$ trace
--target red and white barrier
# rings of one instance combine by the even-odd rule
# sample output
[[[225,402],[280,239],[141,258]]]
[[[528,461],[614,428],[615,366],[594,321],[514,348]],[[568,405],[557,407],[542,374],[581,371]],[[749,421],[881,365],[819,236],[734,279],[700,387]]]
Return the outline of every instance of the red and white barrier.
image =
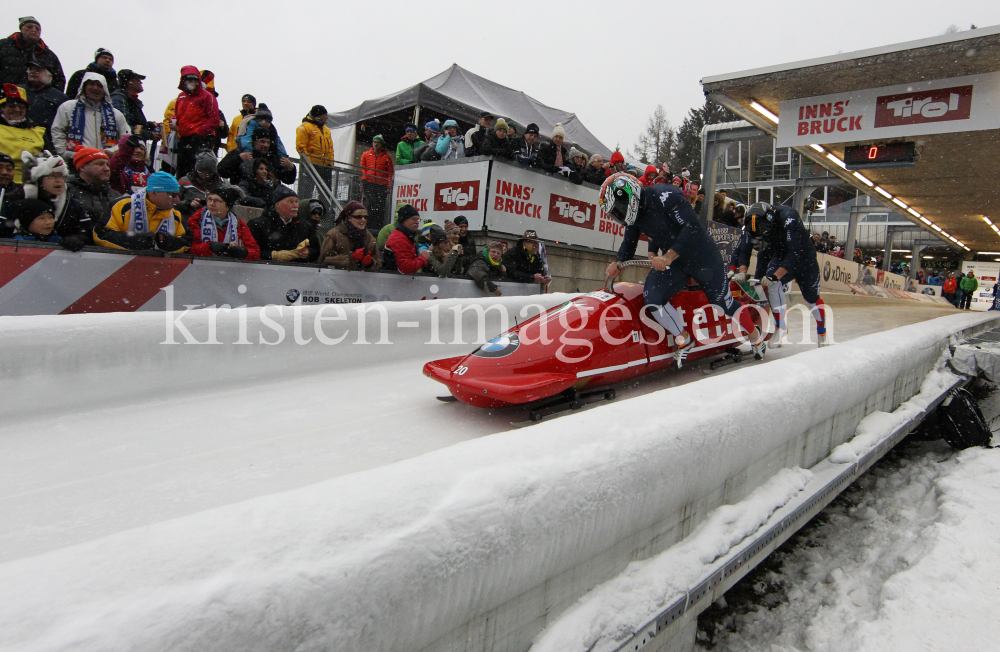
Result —
[[[106,312],[158,311],[167,309],[168,294],[164,290],[171,286],[173,307],[240,306],[345,304],[378,301],[402,301],[443,298],[477,298],[486,296],[471,280],[381,273],[353,272],[324,268],[178,257],[145,256],[114,252],[69,252],[61,249],[0,245],[0,316],[72,314]],[[502,281],[500,287],[505,296],[525,296],[539,293],[539,286]]]

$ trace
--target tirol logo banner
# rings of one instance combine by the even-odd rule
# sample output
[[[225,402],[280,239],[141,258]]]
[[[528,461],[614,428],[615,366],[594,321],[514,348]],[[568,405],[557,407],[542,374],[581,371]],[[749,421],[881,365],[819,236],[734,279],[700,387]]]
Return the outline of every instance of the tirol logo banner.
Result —
[[[592,230],[595,226],[595,218],[597,211],[596,205],[579,200],[566,197],[553,193],[550,196],[548,216],[549,221]]]
[[[777,145],[781,147],[834,143],[861,143],[888,139],[917,137],[923,135],[994,129],[1000,129],[1000,113],[995,107],[1000,106],[1000,71],[954,78],[915,82],[886,87],[856,90],[826,95],[785,100],[780,103]]]
[[[471,181],[435,183],[434,200],[434,211],[470,211],[479,209],[479,202],[480,180]]]

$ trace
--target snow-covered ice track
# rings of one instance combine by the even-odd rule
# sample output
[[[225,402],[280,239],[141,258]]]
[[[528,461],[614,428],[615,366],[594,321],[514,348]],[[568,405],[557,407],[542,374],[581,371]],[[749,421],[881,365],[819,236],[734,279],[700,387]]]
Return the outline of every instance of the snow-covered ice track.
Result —
[[[809,466],[826,456],[872,410],[891,410],[914,394],[951,333],[977,327],[997,316],[960,314],[796,356],[794,346],[779,351],[788,357],[703,378],[699,369],[669,377],[702,381],[655,392],[550,423],[469,441],[469,433],[497,432],[497,419],[433,401],[439,387],[417,375],[421,360],[451,354],[448,344],[391,361],[400,351],[378,353],[378,345],[340,350],[317,346],[168,346],[136,354],[142,321],[104,316],[70,321],[6,322],[0,330],[0,364],[17,372],[0,380],[8,404],[0,435],[0,649],[340,649],[344,650],[525,649],[545,624],[591,588],[621,572],[629,560],[650,557],[682,539],[719,504],[739,501],[782,467]],[[76,390],[76,408],[51,415],[51,396]],[[334,448],[368,451],[372,460],[342,462]],[[882,325],[890,310],[863,311],[858,323]],[[286,461],[297,483],[273,469]],[[227,444],[209,452],[200,445],[220,439]],[[234,341],[235,324],[228,323],[224,341]],[[410,304],[414,321],[427,304]],[[802,395],[823,403],[802,407]],[[361,449],[350,438],[376,442]],[[41,365],[52,365],[50,373],[33,373]]]

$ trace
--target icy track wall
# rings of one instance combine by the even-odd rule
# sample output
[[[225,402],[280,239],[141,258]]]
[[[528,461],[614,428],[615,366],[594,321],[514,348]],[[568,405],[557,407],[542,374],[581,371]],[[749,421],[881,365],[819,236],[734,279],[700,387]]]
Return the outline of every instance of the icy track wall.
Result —
[[[265,382],[392,360],[429,360],[468,353],[478,344],[502,332],[504,313],[510,327],[575,295],[550,294],[521,297],[374,303],[309,307],[277,306],[254,308],[143,313],[116,313],[20,317],[0,317],[0,396],[17,396],[19,400],[0,402],[0,418],[14,418],[38,409],[51,410],[55,396],[62,409],[93,407],[112,399],[122,402],[158,394],[166,398],[177,392],[189,393],[203,387],[247,386],[247,380]]]
[[[1000,315],[969,313],[949,316],[735,371],[539,425],[467,442],[402,462],[108,536],[101,539],[0,565],[0,650],[324,650],[367,651],[460,650],[525,650],[543,627],[590,588],[620,573],[630,561],[650,557],[682,539],[719,504],[739,501],[784,467],[810,467],[851,436],[862,417],[876,410],[891,411],[915,394],[954,334],[969,335],[997,325]]]

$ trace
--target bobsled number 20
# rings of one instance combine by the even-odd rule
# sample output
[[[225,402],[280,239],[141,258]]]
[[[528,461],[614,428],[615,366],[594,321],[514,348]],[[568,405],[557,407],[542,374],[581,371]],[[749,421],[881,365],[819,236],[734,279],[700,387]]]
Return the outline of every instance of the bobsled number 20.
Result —
[[[612,292],[593,292],[573,299],[525,322],[485,344],[471,354],[429,362],[424,367],[424,374],[446,385],[454,397],[473,406],[491,408],[529,403],[587,387],[607,386],[672,366],[675,349],[673,338],[660,327],[645,309],[642,285],[618,282]],[[696,345],[686,358],[691,361],[724,353],[741,344],[731,322],[720,309],[709,305],[706,295],[695,287],[679,293],[673,301],[684,317],[688,332],[694,336]],[[769,320],[769,308],[755,300],[735,283],[731,283],[732,294],[751,313],[756,324],[766,330]]]

